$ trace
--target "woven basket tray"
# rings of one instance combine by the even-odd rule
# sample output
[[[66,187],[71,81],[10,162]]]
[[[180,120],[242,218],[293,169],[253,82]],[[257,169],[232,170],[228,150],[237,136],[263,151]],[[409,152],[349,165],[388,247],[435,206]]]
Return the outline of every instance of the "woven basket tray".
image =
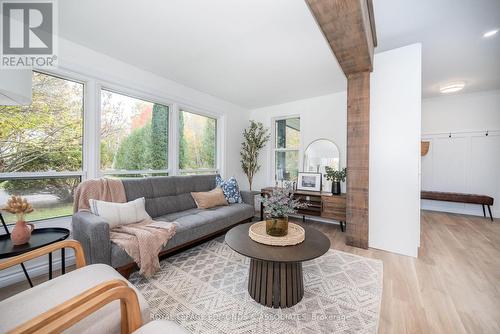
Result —
[[[305,237],[305,230],[300,226],[296,224],[289,223],[288,228],[288,234],[285,236],[277,237],[268,235],[266,232],[266,221],[262,221],[254,224],[250,226],[249,231],[249,237],[253,240],[260,243],[268,245],[277,246],[286,246],[295,245],[300,243],[304,241]]]

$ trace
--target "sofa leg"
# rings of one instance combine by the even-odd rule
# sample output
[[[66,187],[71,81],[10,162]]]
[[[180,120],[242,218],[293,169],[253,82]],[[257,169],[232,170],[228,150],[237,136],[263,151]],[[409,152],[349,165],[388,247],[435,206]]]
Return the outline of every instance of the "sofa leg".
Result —
[[[125,266],[115,269],[126,279],[128,279],[130,277],[131,273],[135,271],[136,269],[136,268],[135,264],[131,264],[126,266]]]

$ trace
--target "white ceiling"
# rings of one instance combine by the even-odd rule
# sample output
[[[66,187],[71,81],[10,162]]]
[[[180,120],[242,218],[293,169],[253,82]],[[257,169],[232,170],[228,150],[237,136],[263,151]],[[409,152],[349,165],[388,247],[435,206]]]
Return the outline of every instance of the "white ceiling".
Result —
[[[60,18],[59,32],[65,38],[164,77],[247,108],[266,106],[346,90],[346,80],[325,40],[303,0],[149,0],[145,1],[127,0],[65,0],[59,2]],[[500,0],[374,0],[379,52],[418,42],[423,44],[423,96],[427,97],[439,94],[439,86],[450,81],[463,80],[467,83],[465,92],[500,88],[500,33],[489,39],[482,38],[483,32],[500,27]]]
[[[495,89],[500,89],[500,33],[489,39],[481,37],[485,32],[500,27],[500,0],[373,0],[377,33],[379,44],[376,51],[380,52],[418,42],[422,42],[423,74],[423,97],[429,97],[439,95],[439,86],[451,81],[466,81],[466,88],[461,92],[468,92]]]
[[[346,80],[328,45],[303,0],[150,0],[146,1],[128,0],[65,0],[59,2],[59,32],[63,37],[90,48],[187,86],[226,100],[247,108],[253,108],[281,103],[346,90]]]

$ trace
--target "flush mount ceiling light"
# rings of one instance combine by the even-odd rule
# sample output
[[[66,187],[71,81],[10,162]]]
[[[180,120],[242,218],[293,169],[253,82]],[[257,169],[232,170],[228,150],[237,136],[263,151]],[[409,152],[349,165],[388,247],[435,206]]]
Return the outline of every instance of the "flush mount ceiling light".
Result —
[[[494,36],[499,30],[500,29],[496,29],[489,31],[483,34],[483,37],[486,38]]]
[[[457,92],[461,90],[465,87],[465,82],[452,82],[454,83],[449,83],[444,85],[440,87],[440,92],[444,94],[447,94]]]

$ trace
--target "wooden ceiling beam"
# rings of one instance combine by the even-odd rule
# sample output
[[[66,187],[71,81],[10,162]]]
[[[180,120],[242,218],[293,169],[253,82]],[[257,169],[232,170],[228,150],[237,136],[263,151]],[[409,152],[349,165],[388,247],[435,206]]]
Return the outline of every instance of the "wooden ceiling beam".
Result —
[[[377,41],[376,35],[372,0],[305,0],[336,57],[346,77],[351,74],[373,70],[373,54]]]

